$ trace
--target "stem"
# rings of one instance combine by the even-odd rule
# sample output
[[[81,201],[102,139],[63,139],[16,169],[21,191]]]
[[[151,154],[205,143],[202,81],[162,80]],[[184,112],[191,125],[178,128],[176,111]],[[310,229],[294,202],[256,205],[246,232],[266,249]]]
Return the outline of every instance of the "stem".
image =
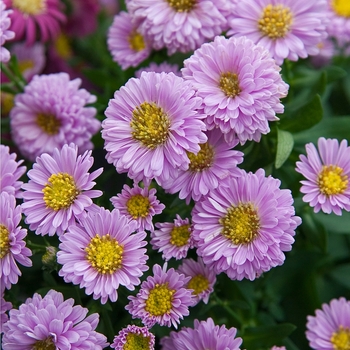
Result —
[[[32,242],[28,240],[27,243],[26,241],[28,247],[34,249],[36,249],[42,251],[46,251],[46,246],[45,246],[38,244],[32,243]]]
[[[18,90],[16,93],[23,92],[24,90],[25,85],[21,79],[20,79],[15,75],[13,73],[5,64],[1,63],[0,68],[0,70],[4,72],[4,73],[10,80],[10,81],[14,83]]]
[[[214,292],[213,294],[213,298],[216,303],[227,311],[227,313],[231,316],[234,321],[241,325],[243,324],[243,323],[240,316],[235,312],[232,309],[226,302],[221,300]]]

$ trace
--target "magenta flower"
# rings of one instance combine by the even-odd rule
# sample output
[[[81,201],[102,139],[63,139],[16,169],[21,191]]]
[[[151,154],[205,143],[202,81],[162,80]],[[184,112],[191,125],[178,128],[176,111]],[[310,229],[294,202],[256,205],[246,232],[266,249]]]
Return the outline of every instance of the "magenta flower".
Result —
[[[4,299],[4,290],[1,291],[0,302],[0,334],[4,333],[3,332],[3,324],[8,320],[8,316],[6,312],[12,309],[12,303],[8,302]]]
[[[242,144],[248,140],[260,141],[261,134],[266,134],[270,131],[268,121],[278,120],[275,113],[283,113],[284,108],[279,99],[285,97],[288,91],[288,86],[282,79],[279,67],[262,46],[256,45],[250,40],[244,37],[226,39],[222,36],[217,36],[213,42],[204,44],[194,52],[194,54],[184,61],[182,72],[184,79],[190,81],[196,90],[196,95],[203,99],[203,111],[207,115],[206,122],[209,129],[219,128],[225,135],[226,141],[230,143],[237,138]]]
[[[230,36],[233,35],[238,37],[245,36],[254,42],[266,48],[280,66],[286,58],[293,61],[297,61],[299,57],[304,59],[309,55],[314,55],[318,53],[318,44],[327,37],[326,27],[327,21],[327,15],[326,0],[309,0],[306,4],[304,0],[249,0],[245,1],[238,1],[227,21],[231,29],[226,33]]]
[[[149,331],[147,327],[140,327],[133,325],[128,325],[127,327],[122,329],[114,339],[113,343],[111,344],[111,348],[118,350],[134,349],[135,350],[141,349],[144,350],[154,350],[155,342],[155,336]]]
[[[350,344],[350,301],[349,301],[342,297],[342,298],[331,300],[329,304],[323,304],[321,310],[317,309],[315,312],[316,316],[308,316],[306,327],[307,327],[306,336],[312,349],[319,350],[341,350],[349,348]]]
[[[11,25],[11,18],[8,16],[13,12],[10,10],[6,9],[6,6],[3,0],[0,0],[0,62],[8,62],[10,59],[10,52],[4,47],[2,46],[6,43],[5,42],[10,40],[14,38],[15,37],[15,33],[11,30],[9,30],[9,29]]]
[[[327,27],[327,31],[330,37],[336,38],[337,43],[341,46],[345,46],[349,45],[350,41],[350,9],[349,2],[346,0],[337,1],[333,0],[327,0],[328,6],[328,11],[327,15],[329,18],[329,22]]]
[[[102,123],[102,136],[105,141],[105,148],[107,152],[107,161],[114,164],[119,173],[128,172],[128,176],[138,182],[144,179],[148,180],[154,178],[161,184],[163,180],[167,180],[175,168],[187,169],[190,161],[186,154],[186,151],[197,154],[200,149],[199,143],[205,143],[207,138],[204,133],[205,125],[201,119],[205,117],[197,111],[201,104],[201,99],[194,96],[194,92],[191,84],[176,76],[172,73],[165,73],[143,72],[140,79],[131,78],[120,90],[116,91],[105,112],[107,118]]]
[[[141,318],[142,323],[149,328],[153,326],[157,323],[162,326],[166,326],[171,327],[172,324],[176,329],[180,319],[190,314],[188,308],[193,303],[191,291],[184,287],[190,278],[176,272],[173,268],[167,269],[167,264],[164,264],[163,268],[156,263],[153,267],[153,276],[149,276],[146,281],[142,282],[140,290],[136,296],[129,296],[130,303],[124,308],[129,311],[133,318]]]
[[[79,89],[82,80],[78,78],[70,81],[68,73],[58,73],[49,75],[35,76],[29,84],[25,87],[25,92],[15,96],[15,105],[10,112],[11,124],[11,128],[13,139],[23,155],[33,162],[37,156],[45,152],[51,154],[56,147],[61,148],[64,144],[75,143],[79,148],[80,153],[93,148],[93,144],[90,140],[93,135],[99,130],[101,124],[99,120],[95,118],[96,112],[96,108],[85,106],[96,101],[96,97],[84,89]]]
[[[322,137],[318,139],[318,151],[312,143],[306,145],[307,156],[300,154],[300,161],[296,163],[296,171],[302,174],[307,179],[301,181],[302,185],[300,191],[304,194],[303,201],[309,203],[316,213],[321,210],[326,213],[334,212],[337,215],[341,215],[343,210],[350,211],[350,188],[349,184],[350,172],[350,147],[348,147],[347,140],[342,140],[339,145],[338,139],[326,139]]]
[[[157,191],[153,188],[150,189],[146,187],[144,188],[139,187],[135,182],[132,189],[128,185],[124,185],[121,194],[110,198],[114,208],[118,209],[121,214],[124,215],[131,220],[135,220],[138,224],[137,231],[142,231],[146,230],[153,231],[154,229],[152,220],[153,216],[161,213],[166,206],[160,202],[155,195]]]
[[[169,73],[173,73],[177,76],[182,76],[182,75],[177,64],[170,64],[166,62],[163,62],[159,64],[159,65],[153,62],[152,61],[148,67],[143,67],[135,71],[135,77],[140,79],[142,71],[143,72],[150,72],[163,73],[161,72]]]
[[[10,150],[8,146],[0,145],[0,192],[6,192],[13,195],[17,198],[21,198],[21,193],[20,189],[23,182],[19,181],[20,177],[24,174],[26,170],[26,166],[20,166],[24,160],[16,161],[17,154],[13,153],[10,153]]]
[[[43,298],[36,292],[32,298],[28,298],[25,303],[21,304],[18,309],[12,309],[9,315],[9,319],[4,326],[4,332],[2,345],[4,350],[10,350],[19,349],[23,350],[40,349],[45,349],[98,350],[105,348],[109,345],[105,336],[95,331],[99,320],[99,315],[96,313],[86,316],[89,310],[78,305],[74,306],[74,299],[64,300],[63,295],[51,289]]]
[[[128,219],[117,210],[109,211],[101,208],[96,212],[91,212],[85,217],[80,220],[80,224],[76,226],[70,226],[65,234],[59,237],[61,242],[57,256],[58,263],[63,265],[59,273],[66,282],[80,285],[88,295],[93,294],[94,299],[101,299],[101,303],[105,304],[109,298],[114,303],[118,297],[117,290],[120,284],[133,291],[140,282],[139,277],[148,269],[146,249],[142,248],[148,243],[144,239],[147,234],[143,231],[134,234],[137,228],[137,223]]]
[[[102,195],[102,191],[90,189],[95,185],[94,179],[100,175],[103,169],[101,168],[91,173],[87,172],[93,164],[93,159],[91,156],[91,151],[87,151],[82,155],[78,155],[77,147],[73,144],[68,145],[64,145],[62,149],[55,149],[52,156],[46,153],[39,157],[34,164],[32,169],[28,172],[29,182],[21,187],[25,190],[23,194],[24,202],[21,206],[26,217],[25,222],[30,225],[29,228],[37,234],[61,235],[70,226],[75,224],[77,219],[85,215],[87,210],[93,205],[92,199]]]
[[[162,258],[167,261],[174,257],[177,260],[181,259],[187,256],[188,250],[194,247],[194,241],[192,237],[192,228],[190,223],[189,218],[183,219],[177,214],[175,218],[173,223],[168,222],[162,223],[156,223],[155,226],[159,229],[151,232],[151,240],[150,242],[153,248],[153,249],[157,250],[162,253]]]

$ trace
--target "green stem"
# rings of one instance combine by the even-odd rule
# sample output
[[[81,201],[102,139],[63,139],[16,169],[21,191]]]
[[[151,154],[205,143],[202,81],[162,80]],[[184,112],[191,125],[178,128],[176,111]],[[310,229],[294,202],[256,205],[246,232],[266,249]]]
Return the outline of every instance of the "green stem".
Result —
[[[240,325],[244,324],[243,323],[240,316],[234,311],[232,309],[227,303],[223,301],[214,293],[212,297],[217,304],[223,308],[224,308],[227,313],[231,316],[234,321]]]
[[[32,243],[32,242],[28,240],[27,243],[26,241],[28,247],[32,249],[36,249],[42,251],[46,251],[46,246],[45,246],[38,244]]]
[[[21,79],[20,79],[15,75],[13,73],[5,64],[1,63],[0,68],[1,66],[0,70],[4,72],[4,73],[10,80],[10,81],[14,83],[18,90],[16,93],[23,92],[24,90],[25,85]]]

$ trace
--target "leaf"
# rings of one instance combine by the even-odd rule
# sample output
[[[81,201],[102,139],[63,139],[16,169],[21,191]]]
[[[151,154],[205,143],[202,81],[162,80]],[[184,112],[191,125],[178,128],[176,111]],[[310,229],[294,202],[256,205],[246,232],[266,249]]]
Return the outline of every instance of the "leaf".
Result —
[[[291,153],[292,150],[294,145],[294,141],[293,136],[290,132],[277,129],[277,150],[276,154],[275,165],[276,169],[280,168],[288,158]]]
[[[347,72],[343,69],[339,67],[335,66],[326,66],[324,69],[327,74],[327,80],[328,82],[332,82],[338,80],[347,76]]]
[[[350,277],[349,279],[350,273],[350,264],[345,264],[335,268],[330,272],[330,276],[340,284],[350,289]]]
[[[333,234],[333,233],[340,234],[349,234],[350,236],[350,212],[343,211],[341,216],[338,216],[332,213],[331,214],[327,214],[320,212],[315,215],[318,222],[322,223],[327,230],[329,232]]]

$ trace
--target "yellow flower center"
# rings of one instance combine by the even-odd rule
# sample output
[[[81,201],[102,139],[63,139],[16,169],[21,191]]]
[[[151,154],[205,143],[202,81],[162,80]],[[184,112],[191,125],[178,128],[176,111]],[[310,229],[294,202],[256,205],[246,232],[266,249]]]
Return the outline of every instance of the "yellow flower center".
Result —
[[[36,121],[38,126],[42,128],[43,131],[50,135],[54,135],[58,133],[61,125],[61,122],[53,115],[41,113],[38,113]]]
[[[56,51],[61,58],[66,59],[70,58],[72,56],[72,52],[68,37],[62,33],[61,32],[54,42],[54,46],[56,50]]]
[[[350,16],[350,4],[349,0],[333,0],[331,3],[331,5],[335,13],[341,16],[349,18]]]
[[[171,238],[170,241],[171,244],[177,246],[177,247],[181,247],[187,244],[189,240],[191,232],[189,223],[188,225],[174,226],[171,232],[170,233]]]
[[[172,306],[173,297],[175,290],[169,289],[167,282],[162,284],[156,284],[154,288],[149,292],[149,296],[145,303],[146,304],[145,309],[148,312],[153,316],[161,316],[170,313]]]
[[[139,51],[141,51],[145,49],[145,44],[143,36],[135,30],[131,32],[128,38],[128,41],[131,49],[138,52]]]
[[[207,143],[203,144],[200,144],[200,151],[196,154],[187,151],[187,155],[190,161],[189,168],[191,171],[198,172],[202,171],[207,168],[211,167],[213,162],[214,156],[214,152],[213,147],[212,147]]]
[[[42,13],[46,10],[46,0],[12,0],[12,4],[14,8],[18,9],[21,12],[28,15],[38,15]]]
[[[346,327],[347,328],[345,328],[341,326],[340,327],[337,332],[332,333],[331,341],[334,350],[350,350],[350,329]]]
[[[9,235],[10,233],[6,226],[5,226],[2,224],[0,224],[0,259],[1,259],[6,256],[10,249],[10,244]]]
[[[150,344],[150,337],[148,336],[146,337],[141,334],[128,333],[126,337],[126,342],[123,346],[123,350],[145,350],[150,349],[149,342]]]
[[[56,350],[56,347],[53,341],[53,340],[52,336],[48,336],[46,339],[38,341],[35,342],[31,349],[34,350]]]
[[[258,216],[255,207],[250,203],[242,203],[237,206],[233,206],[229,207],[225,216],[218,221],[223,227],[222,234],[229,239],[235,244],[245,244],[249,243],[254,240],[257,236],[260,225]]]
[[[293,17],[292,13],[288,7],[281,5],[276,5],[268,4],[264,9],[261,17],[258,22],[258,27],[260,31],[263,35],[268,37],[274,40],[279,38],[283,38],[290,31],[290,27],[293,21]]]
[[[209,288],[209,282],[207,278],[203,275],[200,274],[193,277],[192,277],[187,286],[188,289],[193,289],[193,290],[192,294],[197,295],[198,295]]]
[[[115,238],[111,238],[109,234],[101,236],[98,234],[93,238],[92,238],[89,244],[85,249],[86,253],[87,253],[86,257],[92,267],[96,269],[99,273],[104,274],[108,273],[111,274],[121,267],[122,263],[123,255],[123,246],[119,244]]]
[[[25,59],[27,60],[22,60],[18,62],[18,67],[21,73],[22,73],[27,70],[30,69],[32,69],[34,67],[34,63],[33,60]]]
[[[52,174],[48,180],[48,182],[42,190],[44,194],[43,198],[45,202],[47,207],[55,211],[56,211],[70,207],[77,197],[80,192],[77,188],[74,180],[72,176],[66,173],[60,173],[56,174]]]
[[[130,125],[132,129],[132,135],[134,139],[139,141],[145,146],[151,149],[153,149],[160,145],[164,144],[167,140],[169,135],[170,121],[168,117],[164,112],[162,108],[153,103],[144,102],[139,106],[134,109],[132,119]]]
[[[241,91],[240,87],[239,86],[239,82],[237,74],[229,72],[225,73],[221,73],[220,75],[219,86],[226,96],[229,97],[233,98],[237,96]]]
[[[332,195],[341,194],[347,189],[348,185],[348,176],[344,174],[343,169],[337,166],[333,165],[323,166],[321,171],[318,176],[317,183],[319,187],[321,193],[327,196]]]
[[[7,116],[13,107],[14,105],[14,95],[12,94],[1,91],[0,93],[1,105],[1,112],[2,116]]]
[[[126,204],[127,208],[127,210],[131,216],[135,219],[140,218],[140,217],[144,218],[149,214],[150,204],[149,198],[147,197],[142,196],[141,194],[138,194],[133,196],[129,199],[128,200]]]
[[[167,1],[172,8],[177,12],[188,12],[192,10],[196,4],[196,0],[167,0]]]

